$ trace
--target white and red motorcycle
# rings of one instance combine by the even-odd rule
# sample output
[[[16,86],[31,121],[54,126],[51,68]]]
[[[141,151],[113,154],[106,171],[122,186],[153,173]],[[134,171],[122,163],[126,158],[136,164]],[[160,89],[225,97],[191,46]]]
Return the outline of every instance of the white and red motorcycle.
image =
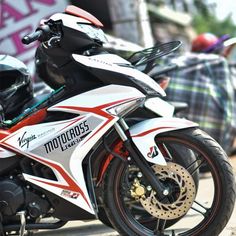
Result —
[[[174,111],[160,98],[166,94],[153,79],[139,70],[132,64],[116,55],[105,52],[102,47],[105,37],[101,29],[102,25],[97,19],[88,13],[74,6],[68,6],[64,13],[54,14],[33,33],[24,37],[22,42],[27,44],[39,40],[45,53],[56,66],[63,76],[57,77],[53,83],[56,90],[46,98],[36,103],[15,118],[2,122],[0,132],[0,155],[1,159],[0,172],[1,176],[0,181],[1,190],[0,197],[0,231],[2,235],[10,235],[16,232],[22,236],[27,231],[42,229],[54,229],[63,226],[67,221],[97,218],[99,214],[99,203],[104,204],[105,211],[114,228],[122,235],[217,235],[223,230],[233,210],[235,198],[235,183],[232,169],[227,160],[227,156],[218,144],[206,134],[199,130],[196,124],[190,121],[166,116]],[[206,190],[193,177],[203,164],[207,166],[210,183],[207,190],[208,194],[204,196]],[[186,150],[186,155],[180,158],[188,160],[191,152],[195,158],[187,166],[178,160],[178,150]],[[170,44],[158,47],[149,56],[150,61],[163,54]],[[190,217],[195,217],[190,227],[180,228],[179,222],[185,222]],[[132,119],[133,113],[143,111],[144,118],[137,121]],[[147,118],[147,114],[166,114],[161,117]],[[53,224],[52,217],[58,220]],[[136,212],[140,209],[140,217]]]

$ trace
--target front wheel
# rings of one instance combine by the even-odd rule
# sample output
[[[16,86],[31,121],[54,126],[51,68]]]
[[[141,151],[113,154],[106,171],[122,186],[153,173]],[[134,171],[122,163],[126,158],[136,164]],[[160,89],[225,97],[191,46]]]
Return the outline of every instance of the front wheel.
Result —
[[[146,180],[138,170],[138,168],[132,160],[128,164],[123,162],[118,159],[114,159],[109,168],[106,175],[104,187],[104,199],[106,212],[113,225],[120,234],[125,235],[184,235],[189,236],[202,235],[217,235],[223,230],[231,215],[234,206],[235,198],[235,185],[233,172],[225,153],[217,143],[205,133],[197,129],[186,129],[166,133],[156,136],[156,142],[158,146],[164,146],[168,154],[168,147],[173,146],[183,149],[187,149],[195,155],[196,159],[186,167],[181,165],[174,157],[170,159],[166,166],[151,165],[155,174],[170,192],[165,199],[159,199]],[[207,169],[207,174],[199,182],[197,187],[194,178],[194,174],[204,165]],[[150,217],[143,217],[144,210]],[[140,215],[137,214],[137,210],[140,210]],[[138,173],[134,178],[134,173]]]

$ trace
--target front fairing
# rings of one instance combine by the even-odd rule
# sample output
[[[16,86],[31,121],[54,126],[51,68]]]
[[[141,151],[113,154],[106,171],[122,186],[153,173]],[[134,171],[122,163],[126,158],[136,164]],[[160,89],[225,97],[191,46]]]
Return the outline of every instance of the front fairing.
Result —
[[[49,167],[55,176],[54,180],[44,176],[37,176],[33,173],[25,171],[23,174],[25,180],[48,191],[49,191],[92,214],[95,214],[87,186],[85,175],[83,168],[83,162],[85,158],[107,132],[119,119],[119,117],[132,107],[137,105],[134,101],[142,101],[146,96],[136,89],[128,86],[109,85],[80,94],[74,96],[61,101],[48,108],[46,112],[56,120],[35,124],[27,125],[8,133],[1,132],[0,143],[0,158],[7,158],[16,154],[21,155]],[[74,118],[58,120],[57,116],[58,112],[66,114],[68,113],[73,114]],[[71,195],[75,196],[73,199]]]
[[[190,128],[198,127],[198,124],[185,119],[164,117],[160,117],[158,118],[148,119],[140,122],[130,127],[130,134],[132,141],[148,162],[160,165],[166,165],[166,160],[156,143],[155,139],[159,134],[167,132],[185,129]]]
[[[75,54],[72,55],[75,61],[84,66],[92,73],[105,83],[108,84],[115,84],[131,86],[135,87],[141,91],[145,94],[151,96],[166,96],[164,91],[152,78],[147,75],[136,69],[127,61],[117,55],[111,54],[105,53],[107,54],[101,54],[93,56],[86,56]]]

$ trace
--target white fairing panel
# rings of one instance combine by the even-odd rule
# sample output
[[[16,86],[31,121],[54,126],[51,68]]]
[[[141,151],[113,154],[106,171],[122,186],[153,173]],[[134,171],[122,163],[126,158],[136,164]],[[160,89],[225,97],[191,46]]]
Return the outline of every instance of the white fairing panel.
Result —
[[[89,67],[98,68],[123,74],[127,76],[127,75],[142,83],[144,87],[146,85],[150,88],[151,88],[163,96],[166,96],[165,92],[152,78],[138,70],[131,67],[123,66],[121,65],[124,64],[129,64],[129,62],[128,62],[122,58],[116,55],[110,54],[104,54],[92,56],[85,56],[74,54],[73,53],[73,58],[79,63]]]
[[[78,25],[78,23],[91,24],[91,22],[87,20],[77,16],[73,16],[68,14],[60,13],[56,13],[49,18],[53,20],[53,21],[62,20],[63,24],[64,25],[68,27],[73,28],[79,30]]]
[[[77,16],[73,16],[68,14],[59,13],[57,13],[53,15],[49,18],[55,21],[60,20],[62,21],[63,25],[69,28],[82,32],[86,34],[90,37],[94,39],[97,38],[103,42],[107,42],[107,40],[105,35],[102,29],[96,27],[91,24],[91,22],[87,20]]]
[[[192,122],[185,119],[175,118],[153,118],[155,119],[151,119],[140,122],[134,126],[130,127],[130,134],[132,139],[136,146],[146,159],[148,161],[152,163],[162,165],[166,165],[166,163],[165,159],[155,142],[155,138],[158,134],[170,131],[193,127],[197,127],[198,125],[197,124]]]
[[[144,106],[148,109],[155,113],[159,116],[164,117],[172,117],[174,114],[174,106],[158,97],[153,97],[145,100]]]
[[[15,156],[15,153],[9,151],[0,147],[0,158],[7,158],[13,156]]]
[[[136,89],[131,87],[118,85],[109,85],[107,86],[89,91],[73,97],[69,99],[63,101],[53,106],[48,109],[49,111],[66,110],[61,108],[62,106],[75,105],[79,107],[85,107],[90,108],[105,105],[103,104],[111,103],[119,101],[128,99],[132,99],[145,98],[145,97],[146,96]],[[83,111],[78,109],[78,113],[83,113]]]
[[[126,104],[132,104],[136,100],[143,99],[145,96],[136,89],[124,86],[110,85],[75,96],[57,104],[48,109],[49,112],[58,111],[74,113],[75,117],[71,119],[25,126],[3,138],[0,142],[1,147],[0,151],[0,155],[10,155],[15,153],[24,155],[37,162],[49,167],[53,172],[57,180],[47,179],[41,177],[30,175],[25,173],[24,178],[28,181],[57,195],[91,213],[94,214],[94,210],[90,200],[83,173],[82,162],[91,149],[104,134],[109,129],[110,129],[119,118],[116,114],[112,114],[108,111],[115,106],[122,107]]]

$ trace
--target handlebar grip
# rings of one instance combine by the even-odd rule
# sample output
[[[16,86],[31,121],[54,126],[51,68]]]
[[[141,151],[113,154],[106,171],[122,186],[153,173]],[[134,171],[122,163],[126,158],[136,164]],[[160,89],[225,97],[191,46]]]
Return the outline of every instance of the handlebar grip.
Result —
[[[43,35],[43,31],[42,30],[39,30],[35,31],[35,32],[25,36],[22,38],[22,42],[23,44],[27,44],[27,45],[37,40]]]

